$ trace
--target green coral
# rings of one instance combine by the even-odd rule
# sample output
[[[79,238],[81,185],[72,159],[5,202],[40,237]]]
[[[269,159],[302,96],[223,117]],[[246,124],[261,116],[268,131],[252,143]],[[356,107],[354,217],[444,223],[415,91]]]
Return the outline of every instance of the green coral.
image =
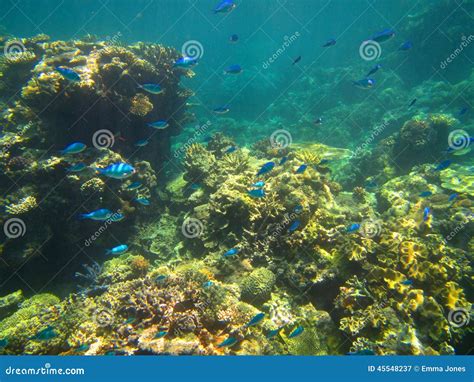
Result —
[[[254,304],[259,304],[264,302],[268,300],[275,284],[276,278],[273,272],[265,268],[258,268],[252,272],[242,280],[241,287],[241,296],[244,301]]]

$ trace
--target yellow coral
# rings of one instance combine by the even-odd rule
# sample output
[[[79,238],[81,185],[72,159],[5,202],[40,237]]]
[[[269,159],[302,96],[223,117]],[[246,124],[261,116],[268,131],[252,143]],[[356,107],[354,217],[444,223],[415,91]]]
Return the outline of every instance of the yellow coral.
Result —
[[[146,95],[142,94],[138,94],[133,97],[131,101],[130,112],[133,114],[140,116],[146,116],[152,109],[153,111],[153,105],[150,100]]]
[[[18,203],[9,205],[5,208],[7,213],[13,215],[18,215],[26,213],[38,207],[37,201],[35,197],[33,196],[29,196],[20,200]]]

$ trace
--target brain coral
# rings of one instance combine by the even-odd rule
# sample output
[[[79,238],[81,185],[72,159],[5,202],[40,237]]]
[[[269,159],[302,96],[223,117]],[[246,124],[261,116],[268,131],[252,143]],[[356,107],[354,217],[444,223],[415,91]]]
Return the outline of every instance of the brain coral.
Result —
[[[241,284],[241,296],[243,300],[250,303],[254,303],[258,304],[266,301],[270,298],[270,294],[274,286],[276,281],[276,277],[271,271],[264,268],[259,268],[250,273],[247,277],[245,277]]]

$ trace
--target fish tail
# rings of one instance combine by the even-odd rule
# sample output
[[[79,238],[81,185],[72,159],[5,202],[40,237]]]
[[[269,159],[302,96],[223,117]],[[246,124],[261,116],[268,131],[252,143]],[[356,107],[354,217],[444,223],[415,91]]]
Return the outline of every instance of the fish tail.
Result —
[[[78,220],[83,220],[87,219],[87,214],[79,214],[77,217]]]
[[[113,253],[112,252],[111,250],[106,250],[105,255],[109,255]]]

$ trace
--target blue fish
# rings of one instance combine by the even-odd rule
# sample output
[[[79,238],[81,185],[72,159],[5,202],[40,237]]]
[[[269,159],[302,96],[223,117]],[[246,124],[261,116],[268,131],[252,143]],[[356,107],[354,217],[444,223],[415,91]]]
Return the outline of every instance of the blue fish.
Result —
[[[0,339],[0,350],[6,348],[4,347],[8,346],[9,341],[8,338],[4,338]]]
[[[175,67],[179,67],[186,68],[194,66],[198,64],[198,60],[197,58],[184,56],[184,57],[178,59],[174,64]]]
[[[218,107],[214,109],[213,108],[213,112],[217,114],[225,114],[229,112],[230,110],[230,108],[226,106],[220,106],[222,107]]]
[[[257,182],[253,184],[252,183],[252,187],[259,188],[263,188],[265,186],[265,182],[263,181],[259,181]]]
[[[224,74],[239,74],[242,72],[242,68],[240,65],[236,64],[230,66],[225,69],[224,70]]]
[[[223,257],[227,258],[230,257],[237,255],[240,251],[240,249],[238,248],[233,248],[224,253]]]
[[[248,195],[254,198],[260,198],[265,197],[265,191],[262,189],[255,189],[248,191]]]
[[[219,348],[228,347],[232,347],[234,345],[238,342],[236,338],[232,337],[230,337],[228,338],[220,343],[220,344],[216,346]]]
[[[170,124],[166,121],[164,120],[160,120],[148,124],[148,126],[156,129],[161,130],[166,129],[169,125]]]
[[[142,197],[143,198],[136,198],[135,201],[140,204],[144,206],[148,206],[152,203],[146,198]]]
[[[425,207],[423,211],[423,221],[427,221],[428,219],[431,215],[431,208],[429,207]]]
[[[353,223],[355,224],[352,224],[346,228],[346,232],[353,232],[359,230],[360,226],[361,225],[357,223]]]
[[[295,220],[290,226],[288,229],[288,232],[291,233],[295,231],[301,224],[301,221],[299,220]]]
[[[234,152],[238,149],[237,148],[236,146],[230,146],[225,149],[224,153],[229,154]]]
[[[259,176],[269,172],[275,167],[275,162],[268,162],[264,164],[257,173],[257,176]]]
[[[30,340],[34,340],[45,341],[52,339],[58,336],[59,335],[55,332],[53,327],[52,326],[48,326],[48,327],[42,330],[32,337],[30,337]]]
[[[128,185],[126,189],[128,190],[132,190],[139,189],[142,185],[141,183],[137,181],[138,182],[132,182],[132,183]]]
[[[327,47],[334,46],[336,44],[336,40],[333,38],[332,38],[328,40],[321,46],[323,47]]]
[[[147,92],[155,95],[159,94],[163,92],[163,90],[159,84],[148,83],[148,84],[139,85],[139,87]]]
[[[410,50],[413,46],[413,43],[410,41],[406,41],[399,47],[399,51],[406,51]]]
[[[369,349],[361,349],[363,350],[359,350],[354,352],[345,353],[348,355],[362,356],[375,355],[375,352],[373,350]]]
[[[201,188],[201,185],[198,183],[195,183],[191,184],[190,188],[193,190],[197,190]]]
[[[322,159],[318,164],[318,165],[322,165],[327,164],[331,161],[328,159]]]
[[[65,170],[68,172],[80,172],[86,169],[87,167],[88,166],[83,163],[79,163],[72,165],[68,168]]]
[[[295,213],[299,213],[302,212],[303,208],[303,206],[302,205],[298,205],[296,206],[295,206],[293,210]]]
[[[85,352],[89,350],[90,346],[89,344],[83,344],[81,345],[74,350],[76,352]]]
[[[428,197],[432,195],[432,192],[430,191],[424,191],[420,193],[419,196],[422,197]]]
[[[307,165],[306,164],[302,164],[302,166],[301,164],[295,172],[297,174],[299,174],[304,173],[307,168]]]
[[[411,286],[413,283],[413,281],[408,279],[406,280],[405,280],[399,283],[406,286]]]
[[[154,337],[155,339],[159,339],[165,337],[168,333],[168,331],[160,331],[156,333]]]
[[[385,29],[385,30],[378,32],[371,37],[370,40],[375,41],[379,43],[385,42],[395,36],[395,34],[394,30],[390,29]]]
[[[208,288],[214,285],[214,283],[213,282],[209,280],[210,281],[208,281],[204,283],[203,282],[203,287],[206,288]]]
[[[143,147],[147,145],[148,145],[149,141],[146,139],[141,139],[143,140],[139,140],[133,144],[137,147]]]
[[[382,65],[380,64],[376,64],[375,66],[371,68],[369,72],[367,73],[366,77],[370,77],[369,76],[374,74],[375,73],[380,69],[382,68]]]
[[[236,4],[231,0],[222,0],[213,10],[215,14],[220,13],[227,13],[232,11],[236,6]]]
[[[101,175],[112,178],[121,180],[129,177],[135,174],[136,170],[130,165],[122,162],[118,162],[110,165],[105,168],[95,168]]]
[[[245,327],[249,327],[254,326],[260,323],[265,317],[265,313],[257,313],[245,326]]]
[[[119,245],[106,251],[106,255],[118,255],[123,254],[128,251],[129,248],[128,245],[122,244],[123,245]]]
[[[466,114],[469,109],[468,107],[463,107],[459,110],[458,115],[461,116],[463,115]]]
[[[282,326],[276,329],[272,330],[271,330],[267,333],[266,338],[269,339],[276,337],[280,332],[283,328],[285,326]]]
[[[371,89],[375,84],[376,83],[375,79],[371,78],[365,78],[357,81],[353,81],[353,85],[361,89],[368,90],[366,89]]]
[[[321,117],[317,118],[314,122],[314,124],[319,125],[323,123],[323,119],[324,118]]]
[[[72,69],[58,66],[57,68],[56,66],[56,71],[60,73],[64,78],[72,82],[80,82],[81,80],[81,78],[79,74]]]
[[[155,278],[155,282],[157,283],[161,283],[165,281],[168,277],[167,275],[159,275]]]
[[[304,328],[303,326],[299,326],[293,330],[288,336],[288,338],[295,338],[302,334],[304,332]]]
[[[112,217],[113,216],[113,212],[107,209],[99,209],[89,213],[81,214],[80,217],[82,219],[88,219],[96,221],[104,221]]]
[[[280,166],[284,165],[288,160],[289,158],[286,156],[282,158],[281,159],[279,163]]]
[[[76,142],[69,145],[64,149],[59,152],[63,155],[73,154],[77,154],[83,152],[87,147],[84,143],[78,142]]]
[[[454,193],[450,195],[448,199],[448,202],[451,202],[455,200],[458,196],[458,194],[456,193]]]
[[[434,171],[441,171],[448,168],[451,165],[452,161],[450,160],[445,160],[441,162],[435,167]]]
[[[239,38],[240,37],[236,34],[232,34],[229,38],[229,40],[231,43],[235,43],[238,42]]]

